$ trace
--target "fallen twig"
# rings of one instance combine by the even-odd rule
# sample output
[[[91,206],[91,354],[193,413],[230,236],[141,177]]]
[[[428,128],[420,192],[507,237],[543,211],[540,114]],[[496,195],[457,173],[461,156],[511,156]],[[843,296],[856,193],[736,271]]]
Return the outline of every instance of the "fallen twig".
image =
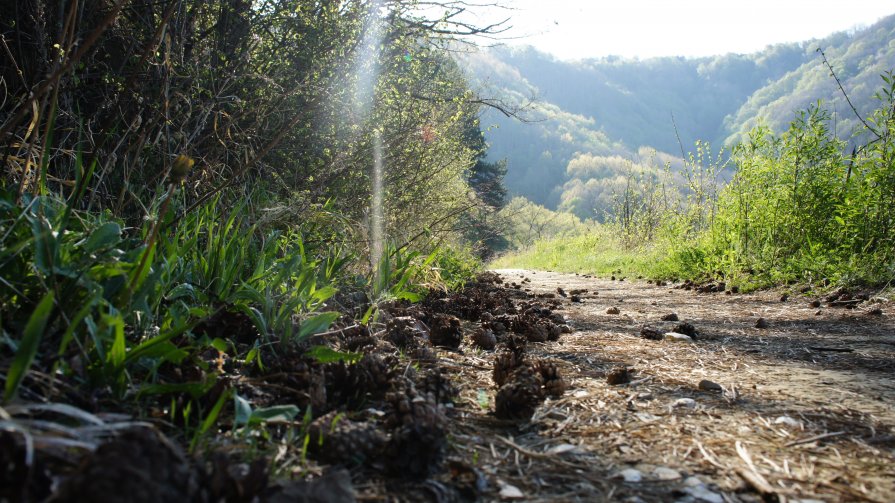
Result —
[[[839,431],[837,432],[833,432],[821,434],[810,437],[803,439],[792,441],[784,445],[787,447],[808,443],[815,441],[838,436],[842,435],[846,433],[845,431]]]

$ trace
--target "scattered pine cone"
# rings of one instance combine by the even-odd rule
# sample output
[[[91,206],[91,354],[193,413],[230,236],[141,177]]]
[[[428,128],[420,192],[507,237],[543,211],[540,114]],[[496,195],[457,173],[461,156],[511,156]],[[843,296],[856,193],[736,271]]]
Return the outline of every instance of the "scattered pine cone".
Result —
[[[495,355],[492,377],[495,383],[499,387],[507,383],[513,371],[522,364],[522,358],[520,353],[509,351],[503,351]]]
[[[652,340],[663,340],[664,336],[663,332],[659,330],[649,326],[643,326],[640,331],[640,336],[645,339]]]
[[[678,317],[677,313],[672,312],[672,313],[667,314],[662,317],[662,321],[670,321],[674,322],[675,321],[679,321],[679,317]]]
[[[682,322],[677,324],[673,330],[674,332],[690,336],[691,338],[696,339],[698,334],[698,332],[695,327],[691,324],[687,322]]]
[[[162,434],[151,428],[135,428],[126,431],[99,447],[78,470],[65,480],[52,497],[52,501],[65,502],[89,501],[98,503],[125,501],[147,503],[162,501],[202,501],[200,474],[182,451]]]
[[[396,475],[414,479],[422,479],[432,474],[444,458],[446,447],[446,434],[444,430],[445,419],[438,405],[430,395],[420,394],[415,388],[412,382],[407,380],[387,395],[391,410],[385,423],[392,428],[391,438],[385,448],[383,459],[389,472]]]
[[[508,382],[499,388],[495,398],[495,413],[498,418],[514,420],[529,420],[544,398],[542,383],[540,377],[530,365],[523,365],[513,372]]]
[[[556,365],[543,360],[537,362],[537,367],[546,395],[553,397],[560,397],[569,387],[562,377]]]
[[[457,388],[443,372],[440,367],[435,367],[421,373],[417,380],[417,388],[420,392],[430,394],[438,404],[446,403],[453,403],[459,392]]]
[[[429,337],[429,333],[424,324],[415,318],[407,316],[393,318],[387,321],[385,338],[397,347],[403,349],[411,348],[428,344]]]
[[[484,350],[492,350],[495,348],[497,341],[495,334],[491,329],[485,328],[480,328],[473,333],[472,340],[473,345]]]
[[[625,367],[618,367],[611,370],[607,375],[607,383],[610,385],[619,385],[629,383],[631,380],[630,371]]]
[[[449,315],[436,315],[431,318],[430,338],[433,345],[453,348],[458,348],[462,341],[462,330],[459,318]]]
[[[343,414],[333,411],[315,420],[309,425],[308,432],[309,440],[308,449],[314,458],[327,463],[356,464],[363,464],[368,460],[377,458],[387,441],[387,436],[373,423],[355,421],[345,418]]]

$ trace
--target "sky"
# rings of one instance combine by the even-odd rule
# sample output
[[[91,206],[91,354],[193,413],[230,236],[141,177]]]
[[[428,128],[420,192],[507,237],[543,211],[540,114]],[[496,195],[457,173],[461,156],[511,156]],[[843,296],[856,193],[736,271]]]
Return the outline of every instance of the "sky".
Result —
[[[895,13],[895,3],[891,0],[543,0],[498,0],[507,10],[493,7],[469,9],[477,12],[478,23],[510,17],[511,29],[500,36],[500,42],[510,45],[528,44],[564,60],[571,60],[612,55],[643,58],[662,56],[708,56],[731,52],[746,53],[756,52],[771,44],[804,41],[863,26],[869,26],[882,17]]]

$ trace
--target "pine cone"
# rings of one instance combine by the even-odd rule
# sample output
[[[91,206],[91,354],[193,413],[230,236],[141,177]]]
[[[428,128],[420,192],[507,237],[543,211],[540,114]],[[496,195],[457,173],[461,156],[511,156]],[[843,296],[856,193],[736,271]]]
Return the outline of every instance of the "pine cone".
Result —
[[[420,345],[427,345],[429,338],[429,332],[423,323],[413,317],[406,316],[391,318],[386,324],[386,332],[385,339],[392,343],[397,347],[403,349],[416,347]]]
[[[308,430],[309,441],[308,450],[315,458],[321,461],[336,464],[364,464],[367,460],[376,458],[387,441],[387,436],[374,423],[353,421],[334,411],[317,419],[310,424]]]
[[[526,328],[524,333],[530,342],[542,343],[547,341],[549,336],[548,327],[544,324],[538,321],[539,322],[531,322]]]
[[[643,326],[640,331],[640,336],[645,339],[652,340],[662,340],[664,337],[663,332],[649,326]]]
[[[462,341],[462,330],[459,318],[449,315],[436,315],[432,317],[431,333],[430,338],[433,345],[454,348],[458,348]]]
[[[425,478],[434,471],[444,457],[446,445],[446,435],[444,430],[445,418],[431,395],[419,394],[411,381],[406,380],[387,396],[391,411],[385,423],[392,428],[391,438],[386,448],[384,457],[387,469],[393,474],[415,479]]]
[[[417,389],[422,393],[426,393],[434,397],[436,403],[453,403],[458,394],[458,390],[449,379],[442,371],[440,367],[436,367],[422,372],[417,378]]]
[[[610,385],[617,385],[629,383],[631,380],[630,371],[625,367],[618,367],[611,370],[607,375],[607,383]]]
[[[366,401],[382,399],[392,380],[397,376],[396,361],[393,357],[376,354],[366,354],[356,363],[348,366],[343,362],[334,363],[326,366],[326,377],[327,395],[332,403],[326,405],[333,407],[339,404],[346,404],[351,408],[362,406]]]
[[[495,348],[497,341],[495,334],[491,329],[485,328],[481,328],[473,332],[472,341],[475,346],[485,350],[492,350]]]
[[[516,420],[529,420],[544,398],[540,377],[530,365],[523,365],[513,372],[508,382],[500,387],[495,398],[495,413],[498,418]]]
[[[695,327],[691,324],[687,322],[682,322],[677,324],[673,330],[674,332],[687,335],[694,339],[698,338],[697,337],[698,333]]]
[[[200,474],[180,449],[163,435],[152,428],[136,428],[125,432],[99,447],[76,472],[66,479],[50,500],[57,502],[70,502],[87,501],[103,503],[124,501],[149,503],[161,501],[202,501],[206,499],[200,491]]]
[[[556,365],[543,360],[537,363],[537,367],[546,395],[553,397],[560,397],[568,389],[568,385],[562,377]]]
[[[513,371],[522,364],[521,356],[514,352],[504,351],[495,355],[493,371],[492,376],[495,383],[498,387],[502,386],[508,382]]]

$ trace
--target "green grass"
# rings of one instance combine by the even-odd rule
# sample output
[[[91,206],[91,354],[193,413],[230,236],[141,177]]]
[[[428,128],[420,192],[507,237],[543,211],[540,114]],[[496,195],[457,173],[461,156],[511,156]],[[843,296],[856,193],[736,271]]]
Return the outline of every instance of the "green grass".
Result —
[[[584,235],[571,238],[563,238],[538,242],[528,248],[501,256],[487,266],[492,269],[509,268],[519,268],[590,274],[601,276],[613,275],[659,277],[668,275],[662,269],[662,254],[654,249],[626,250],[609,237],[597,235]]]

